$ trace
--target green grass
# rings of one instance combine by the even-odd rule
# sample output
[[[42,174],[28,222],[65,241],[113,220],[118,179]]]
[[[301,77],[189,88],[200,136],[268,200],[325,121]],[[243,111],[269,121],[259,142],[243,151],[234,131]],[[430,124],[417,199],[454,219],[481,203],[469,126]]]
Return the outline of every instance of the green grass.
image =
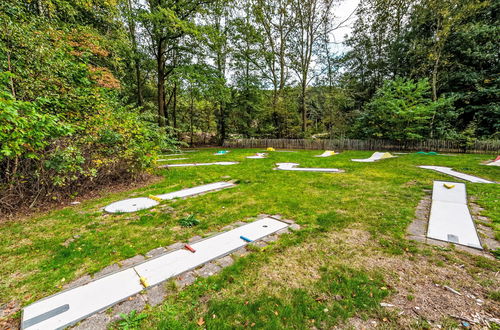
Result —
[[[164,179],[153,185],[132,191],[117,193],[28,219],[5,223],[0,226],[0,304],[16,299],[24,305],[59,291],[64,284],[86,273],[92,274],[113,263],[194,236],[216,231],[228,224],[264,213],[279,214],[296,221],[304,227],[303,231],[282,240],[261,252],[253,253],[212,279],[197,281],[196,285],[181,292],[160,308],[153,311],[146,322],[149,326],[159,324],[159,328],[194,327],[201,316],[210,328],[250,327],[252,323],[260,328],[301,327],[323,326],[328,327],[354,314],[374,309],[388,291],[381,291],[382,276],[364,269],[363,265],[351,266],[348,259],[327,255],[325,251],[343,254],[342,245],[333,247],[328,244],[329,235],[353,227],[369,233],[377,244],[376,250],[389,255],[401,255],[416,248],[405,239],[406,226],[412,221],[417,204],[435,179],[455,181],[455,179],[430,170],[418,169],[416,165],[441,165],[492,180],[500,181],[499,168],[479,164],[493,155],[430,156],[411,154],[374,163],[355,163],[350,158],[367,158],[372,152],[353,151],[326,158],[314,158],[321,151],[302,151],[294,153],[270,153],[268,159],[244,159],[261,149],[232,150],[228,155],[213,156],[214,149],[204,149],[196,153],[187,153],[188,162],[241,161],[239,165],[178,168],[157,171]],[[258,273],[275,256],[317,240],[322,243],[309,252],[317,258],[317,278],[295,288],[277,290],[270,294],[240,296],[244,285],[257,285],[257,279],[266,275]],[[102,207],[119,199],[165,193],[188,187],[229,179],[238,181],[236,187],[187,199],[164,202],[157,208],[130,214],[108,215],[101,211]],[[467,183],[467,191],[484,209],[483,215],[492,219],[496,235],[500,238],[500,220],[499,185]],[[345,173],[328,174],[271,170],[276,162],[297,162],[303,167],[332,167],[344,169]],[[192,214],[201,222],[196,226],[182,228],[178,221]],[[214,297],[205,303],[197,303],[197,298],[207,294]],[[347,297],[338,301],[331,298],[337,295]],[[315,298],[323,295],[328,298],[319,302]],[[301,270],[290,268],[290,272]]]

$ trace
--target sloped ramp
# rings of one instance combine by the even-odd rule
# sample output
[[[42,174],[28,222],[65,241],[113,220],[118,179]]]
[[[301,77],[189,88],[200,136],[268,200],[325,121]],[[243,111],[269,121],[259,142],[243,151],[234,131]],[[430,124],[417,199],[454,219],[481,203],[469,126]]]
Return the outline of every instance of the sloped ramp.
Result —
[[[190,270],[212,260],[226,255],[246,245],[251,241],[257,240],[287,227],[286,223],[268,217],[208,238],[191,245],[194,253],[184,249],[180,249],[148,260],[138,265],[101,278],[82,286],[67,290],[38,301],[24,308],[22,316],[21,328],[30,330],[39,329],[62,329],[75,323],[126,299],[138,293],[144,289],[143,283],[147,283],[151,286],[162,283],[172,277]]]
[[[492,161],[485,165],[492,166],[500,166],[500,155],[498,156]]]
[[[275,170],[295,171],[316,172],[320,172],[339,173],[344,171],[339,169],[333,168],[298,168],[297,166],[301,165],[297,163],[277,163],[277,168],[276,166]]]
[[[330,150],[326,150],[325,152],[320,155],[316,155],[313,157],[320,157],[324,158],[325,157],[329,157],[337,154],[335,152]]]
[[[431,209],[427,233],[427,237],[434,239],[467,246],[479,249],[482,249],[478,235],[471,215],[467,206],[466,189],[465,184],[461,183],[452,182],[434,181],[433,188]],[[453,188],[446,188],[446,185]]]
[[[495,182],[484,179],[474,176],[459,172],[453,170],[452,168],[439,166],[419,166],[420,168],[432,170],[445,174],[461,179],[467,181],[475,183],[495,183]]]
[[[393,156],[391,153],[387,152],[374,152],[369,158],[365,159],[351,159],[352,161],[357,162],[374,162],[383,159],[394,158],[397,156]]]

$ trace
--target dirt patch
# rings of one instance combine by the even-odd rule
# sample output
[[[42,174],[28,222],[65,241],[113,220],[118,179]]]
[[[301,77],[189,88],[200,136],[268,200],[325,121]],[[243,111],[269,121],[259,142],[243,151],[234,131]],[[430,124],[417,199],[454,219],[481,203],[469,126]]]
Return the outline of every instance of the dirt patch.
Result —
[[[424,254],[407,252],[403,255],[388,255],[378,245],[377,240],[372,240],[369,233],[360,229],[349,228],[339,232],[330,232],[322,236],[288,248],[276,255],[260,268],[253,270],[245,284],[222,291],[221,296],[227,295],[245,297],[252,295],[267,294],[281,296],[283,289],[306,288],[320,279],[320,267],[348,266],[367,271],[375,271],[383,274],[387,288],[392,292],[384,303],[390,304],[373,317],[365,320],[358,316],[350,319],[339,327],[344,328],[369,328],[389,326],[400,328],[420,327],[426,324],[437,327],[452,324],[465,320],[472,324],[485,326],[495,321],[495,317],[500,314],[500,303],[488,298],[490,292],[500,286],[499,268],[494,266],[495,260],[486,268],[477,267],[478,257],[456,250],[423,249]],[[487,279],[488,284],[482,283],[480,279]],[[424,203],[421,210],[424,213]]]

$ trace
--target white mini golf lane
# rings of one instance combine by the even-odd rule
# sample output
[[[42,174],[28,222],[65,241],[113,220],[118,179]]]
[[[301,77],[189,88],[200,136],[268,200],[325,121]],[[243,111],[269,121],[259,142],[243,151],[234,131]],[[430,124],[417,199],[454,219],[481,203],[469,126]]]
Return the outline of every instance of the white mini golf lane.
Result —
[[[234,165],[239,163],[237,162],[215,162],[211,163],[195,163],[177,164],[173,164],[158,166],[161,168],[181,167],[201,166],[220,165]]]
[[[471,215],[467,206],[466,189],[465,184],[461,183],[452,182],[434,181],[432,197],[432,203],[428,226],[427,237],[480,249],[482,249],[478,235]],[[455,186],[449,189],[444,186],[446,184]]]
[[[38,301],[24,308],[22,318],[21,329],[60,329],[71,325],[128,298],[142,291],[141,278],[151,286],[167,280],[172,277],[186,272],[214,259],[222,257],[248,244],[248,240],[252,241],[257,240],[287,227],[289,225],[272,218],[265,218],[208,238],[191,245],[195,252],[191,252],[186,249],[177,250],[146,261],[134,267],[123,270],[96,280],[88,284],[62,292]]]
[[[451,168],[447,167],[435,166],[419,166],[420,168],[432,170],[445,174],[474,183],[494,183],[494,182],[474,176],[455,171]]]
[[[297,166],[301,165],[297,163],[277,163],[277,168],[276,166],[275,170],[295,171],[316,172],[321,172],[338,173],[343,172],[342,170],[334,168],[298,168]]]
[[[159,201],[145,197],[141,197],[137,198],[128,199],[112,203],[105,207],[103,210],[109,213],[123,213],[134,212],[153,207],[159,204]],[[217,182],[208,184],[185,189],[165,194],[154,196],[157,198],[163,200],[168,200],[192,196],[208,192],[227,188],[235,186],[235,184],[231,182]]]

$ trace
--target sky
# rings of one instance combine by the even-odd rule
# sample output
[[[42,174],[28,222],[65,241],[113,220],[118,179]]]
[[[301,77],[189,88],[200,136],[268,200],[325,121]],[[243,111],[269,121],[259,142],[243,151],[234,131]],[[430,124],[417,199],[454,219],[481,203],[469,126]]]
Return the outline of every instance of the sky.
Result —
[[[335,50],[340,53],[344,52],[348,49],[343,45],[341,43],[347,34],[350,34],[352,25],[356,18],[355,14],[350,15],[355,10],[359,3],[359,0],[343,0],[334,10],[335,15],[336,17],[334,25],[338,24],[346,19],[351,15],[349,19],[337,30],[333,31],[332,36],[334,40],[337,44],[331,47]]]

